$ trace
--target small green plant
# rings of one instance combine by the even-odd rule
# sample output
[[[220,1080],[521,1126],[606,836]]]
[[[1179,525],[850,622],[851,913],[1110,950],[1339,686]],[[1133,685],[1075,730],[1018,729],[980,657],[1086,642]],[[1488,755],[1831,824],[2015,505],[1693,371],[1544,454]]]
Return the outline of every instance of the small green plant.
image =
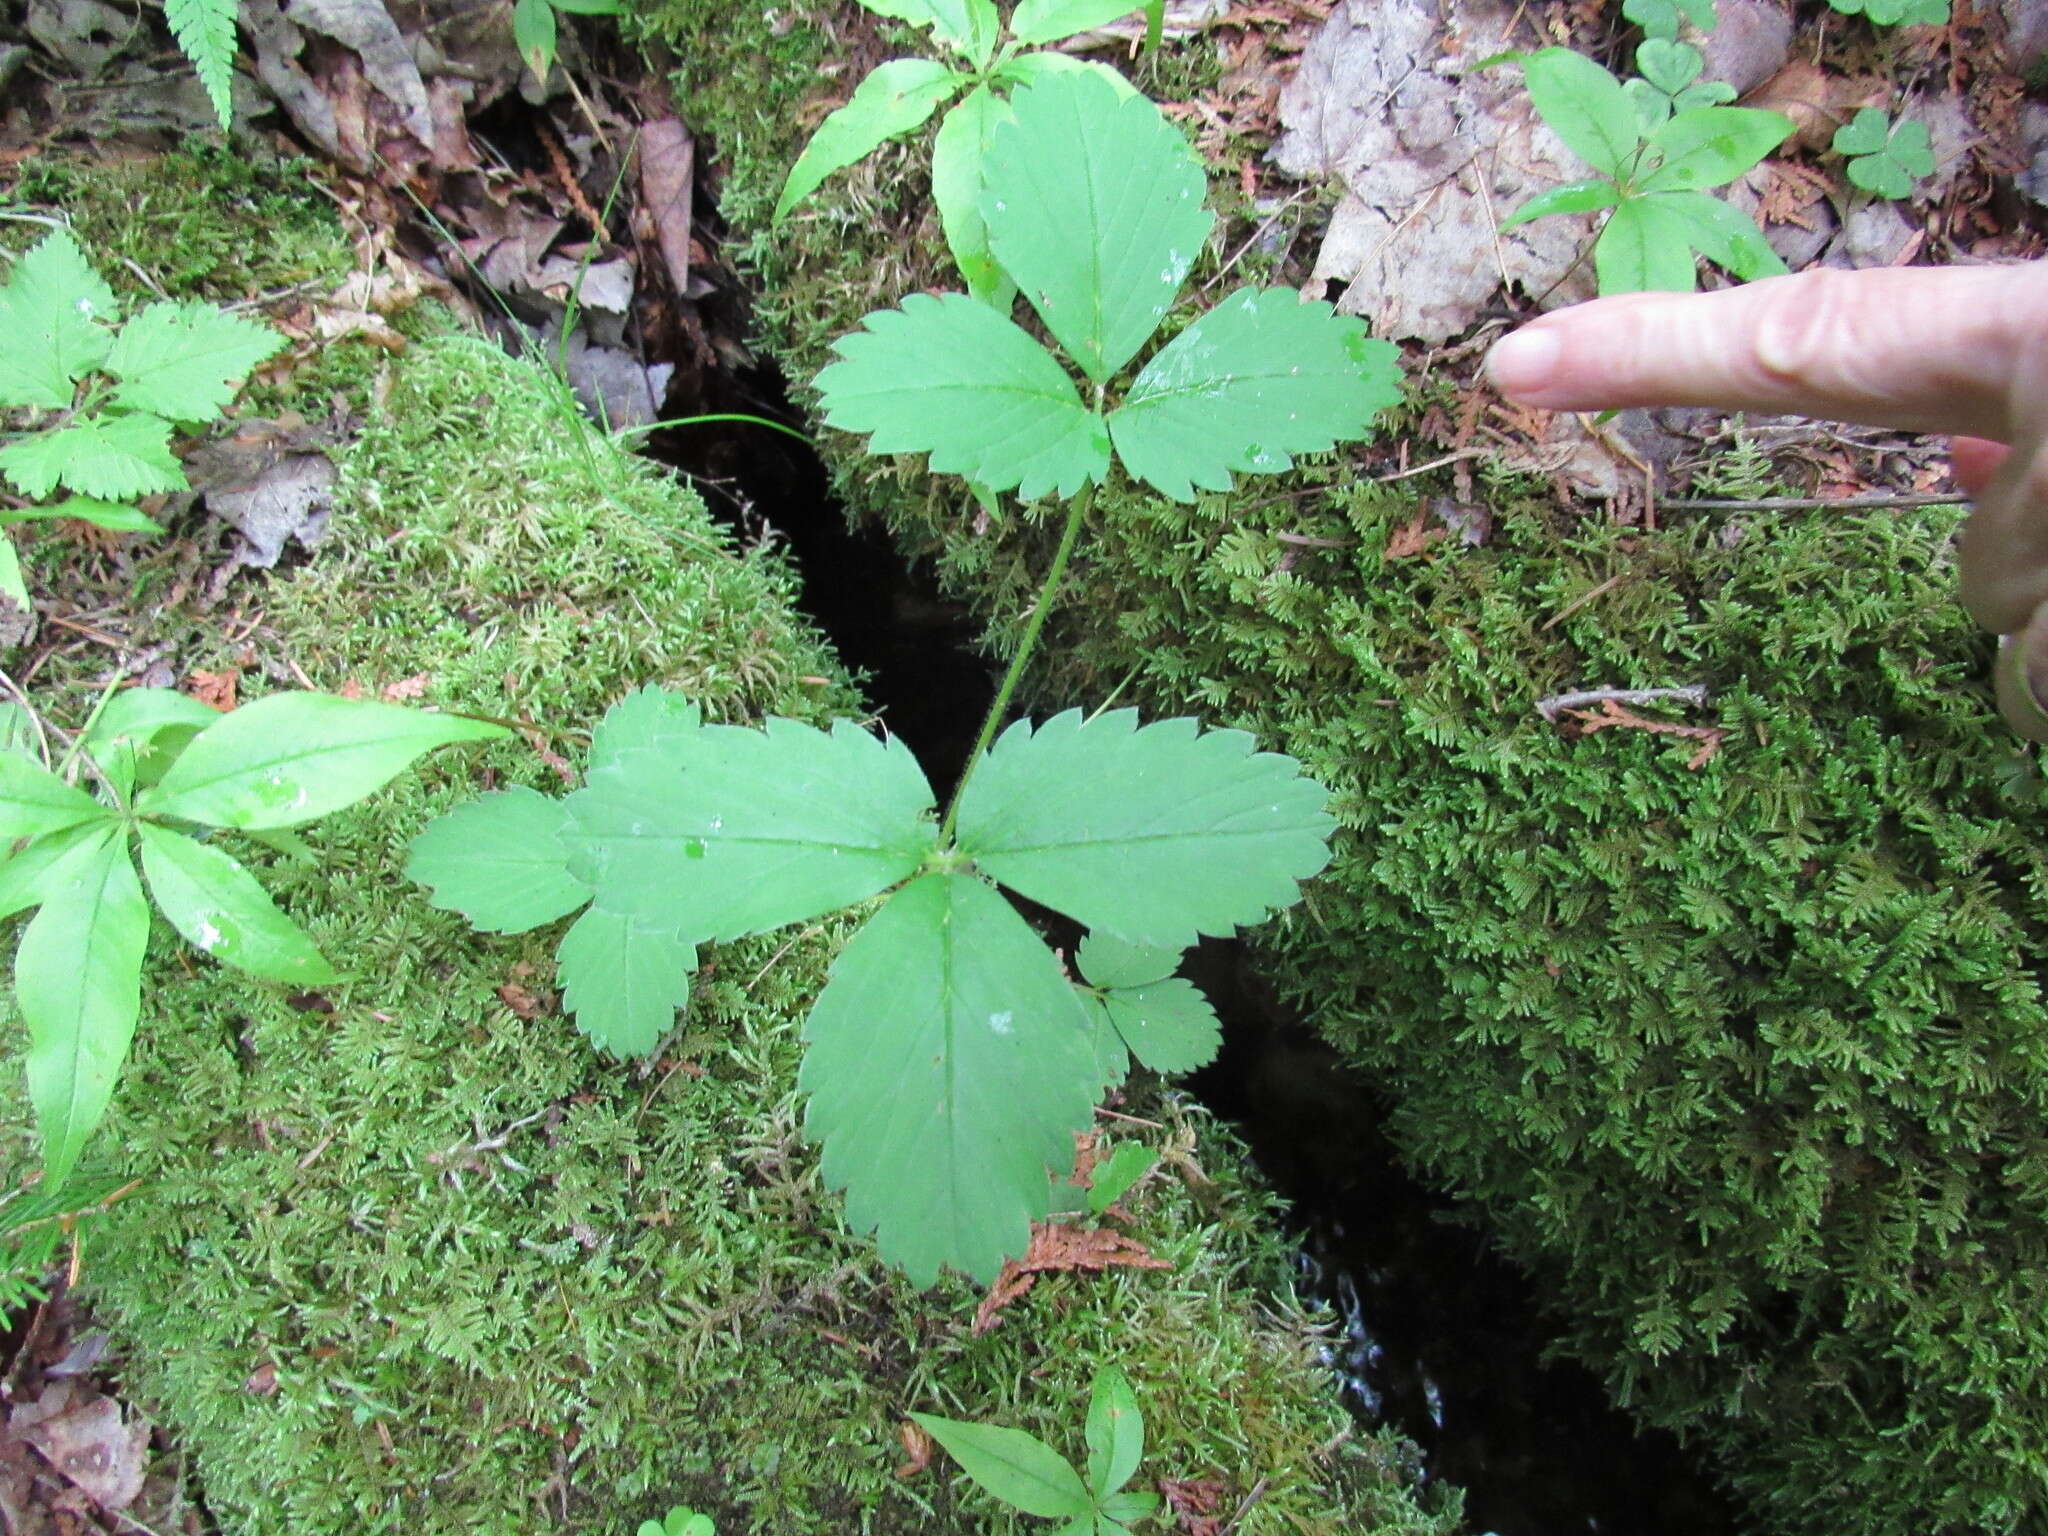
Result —
[[[1125,1194],[1129,1192],[1159,1161],[1159,1152],[1138,1142],[1127,1141],[1119,1144],[1095,1165],[1087,1194],[1087,1213],[1099,1219]],[[1204,1002],[1202,1011],[1208,1011]]]
[[[1829,4],[1837,12],[1850,15],[1863,15],[1875,25],[1884,27],[1901,26],[1945,25],[1950,17],[1949,0],[1829,0]]]
[[[46,1298],[48,1278],[58,1265],[59,1251],[68,1237],[75,1242],[81,1223],[104,1212],[134,1187],[132,1181],[104,1178],[96,1180],[75,1180],[60,1190],[40,1180],[0,1195],[0,1315],[13,1316],[24,1307]]]
[[[1705,67],[1704,55],[1696,47],[1682,42],[1652,38],[1642,43],[1636,51],[1637,77],[1626,81],[1623,87],[1635,104],[1645,132],[1650,134],[1677,111],[1725,104],[1736,99],[1736,90],[1726,82],[1700,79]]]
[[[930,29],[934,40],[966,64],[964,69],[927,59],[897,59],[878,66],[861,83],[848,103],[826,118],[791,169],[772,216],[777,222],[835,171],[858,162],[885,141],[920,128],[941,105],[966,93],[944,116],[933,145],[932,190],[948,246],[972,294],[1006,310],[1015,293],[991,250],[981,208],[991,134],[1006,114],[1005,93],[1063,72],[1091,72],[1125,96],[1134,90],[1117,71],[1043,47],[1141,9],[1135,0],[1021,0],[1011,15],[1007,40],[992,0],[860,0],[869,11]]]
[[[557,13],[614,16],[621,14],[620,0],[516,0],[512,20],[515,44],[522,58],[538,80],[545,81],[555,61],[558,39]]]
[[[1712,32],[1717,22],[1714,0],[1624,0],[1622,11],[1624,18],[1641,28],[1646,38],[1669,41],[1677,41],[1683,23],[1688,21],[1701,32]]]
[[[0,450],[0,474],[28,503],[0,509],[0,524],[36,518],[76,517],[116,531],[163,531],[131,502],[138,497],[186,488],[187,480],[169,445],[175,424],[199,424],[220,416],[245,374],[284,344],[277,332],[203,302],[149,303],[117,328],[118,301],[67,231],[57,230],[16,261],[0,296],[0,409],[36,413]],[[0,589],[26,610],[30,600],[12,541],[0,535]]]
[[[830,423],[871,434],[871,452],[916,452],[993,490],[1069,498],[1059,543],[1011,664],[944,815],[907,749],[842,722],[829,732],[773,717],[762,730],[704,723],[694,703],[653,689],[628,696],[594,732],[585,786],[561,800],[509,789],[455,810],[415,841],[409,873],[480,928],[513,933],[583,910],[556,951],[565,1004],[596,1043],[624,1054],[648,1053],[672,1026],[700,945],[800,922],[885,896],[839,956],[805,1026],[806,1133],[822,1143],[827,1184],[847,1190],[847,1218],[922,1285],[948,1265],[986,1280],[1027,1245],[1099,1097],[1137,1061],[1157,1071],[1185,1071],[1214,1055],[1217,1025],[1193,987],[1172,977],[1182,949],[1289,905],[1327,859],[1325,791],[1245,734],[1173,719],[1140,726],[1134,710],[999,726],[1067,567],[1095,489],[1115,463],[1180,501],[1367,432],[1374,411],[1400,398],[1394,349],[1291,289],[1240,289],[1159,349],[1112,406],[1111,384],[1159,328],[1211,227],[1201,163],[1156,107],[1085,72],[1065,72],[1024,89],[991,137],[984,211],[994,254],[1088,381],[1088,402],[1058,358],[1011,320],[966,295],[917,295],[869,317],[817,379]],[[1077,985],[997,886],[1069,916],[1089,930]]]
[[[709,1516],[679,1506],[669,1509],[661,1521],[649,1520],[641,1521],[635,1536],[714,1536],[715,1524]]]
[[[1884,111],[1868,106],[1859,110],[1852,120],[1837,130],[1830,146],[1847,159],[1846,172],[1853,185],[1884,199],[1902,199],[1910,196],[1914,180],[1931,175],[1936,169],[1927,125],[1909,117],[1893,123]]]
[[[984,1491],[1028,1514],[1067,1521],[1054,1536],[1128,1536],[1129,1525],[1154,1513],[1162,1502],[1155,1492],[1122,1491],[1143,1461],[1144,1435],[1141,1411],[1127,1378],[1114,1366],[1105,1366],[1093,1378],[1085,1430],[1086,1478],[1062,1455],[1026,1431],[914,1413],[908,1416],[934,1438]]]
[[[206,91],[224,131],[232,126],[231,80],[236,39],[237,0],[165,0],[166,21],[177,44],[193,64],[202,85]]]
[[[306,934],[272,903],[252,873],[217,845],[219,832],[234,831],[296,858],[311,855],[290,830],[363,798],[434,746],[506,735],[492,723],[313,693],[275,694],[224,715],[169,689],[133,689],[108,700],[54,771],[24,751],[0,751],[0,843],[17,845],[0,866],[0,917],[37,908],[21,935],[14,966],[15,1002],[27,1027],[26,1073],[44,1153],[46,1193],[59,1188],[103,1114],[138,1020],[141,969],[150,928],[148,893],[164,916],[196,949],[252,975],[305,988],[341,979]],[[74,764],[82,764],[98,783],[97,797],[70,781]]]
[[[1752,220],[1705,190],[1734,181],[1792,133],[1792,122],[1777,112],[1724,106],[1680,106],[1652,126],[1622,83],[1599,63],[1565,48],[1550,48],[1509,58],[1521,64],[1536,111],[1573,152],[1600,174],[1537,194],[1510,215],[1504,229],[1552,214],[1610,211],[1592,249],[1601,294],[1649,290],[1691,291],[1696,285],[1696,251],[1745,280],[1787,271]]]

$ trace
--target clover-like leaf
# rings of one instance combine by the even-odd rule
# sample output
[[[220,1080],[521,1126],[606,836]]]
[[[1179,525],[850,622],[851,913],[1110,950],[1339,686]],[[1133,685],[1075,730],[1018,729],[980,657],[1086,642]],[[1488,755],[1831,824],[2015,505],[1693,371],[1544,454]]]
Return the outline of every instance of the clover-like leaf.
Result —
[[[1638,47],[1635,57],[1636,69],[1645,81],[1668,96],[1675,96],[1700,77],[1705,65],[1704,55],[1697,49],[1687,44],[1661,39],[1651,38]]]
[[[1136,0],[1019,0],[1010,22],[1011,34],[1024,44],[1038,46],[1106,25],[1140,8]]]
[[[139,828],[143,869],[156,904],[190,944],[223,963],[265,979],[305,986],[328,984],[340,979],[308,935],[278,908],[253,875],[230,856],[191,837],[144,822]]]
[[[573,1016],[576,1027],[598,1046],[620,1056],[645,1056],[674,1028],[676,1011],[687,1004],[691,975],[697,965],[696,947],[679,936],[674,925],[658,918],[638,917],[593,905],[565,932],[557,950],[558,979],[563,989],[563,1008]]]
[[[148,412],[175,421],[204,421],[219,415],[233,397],[239,380],[284,345],[285,337],[267,327],[203,302],[156,302],[141,310],[121,329],[103,367],[120,378],[112,399],[129,410]]]
[[[935,843],[931,790],[907,748],[841,721],[828,733],[790,719],[770,718],[763,729],[709,724],[655,746],[629,750],[592,772],[585,788],[571,798],[570,870],[596,890],[600,907],[668,923],[687,942],[728,939],[806,919],[866,899],[915,872]]]
[[[822,1169],[830,1187],[847,1189],[846,1220],[857,1230],[878,1229],[881,1253],[923,1287],[948,1265],[989,1283],[1005,1258],[1025,1252],[1031,1222],[1049,1211],[1052,1171],[1071,1161],[1073,1134],[1091,1123],[1095,1081],[1085,1014],[1053,955],[1004,898],[971,874],[929,874],[901,888],[860,930],[837,958],[804,1030],[809,1046],[798,1083],[810,1094],[806,1133],[824,1144]]]
[[[1865,107],[1835,133],[1831,148],[1849,158],[1846,168],[1849,179],[1855,185],[1880,197],[1899,200],[1910,196],[1914,180],[1932,174],[1935,166],[1927,124],[1908,117],[1893,125],[1883,111]]]
[[[45,1189],[54,1189],[67,1175],[104,1114],[139,1015],[140,970],[149,930],[149,909],[119,828],[108,827],[74,847],[57,867],[45,873],[41,906],[21,935],[14,968],[16,1002],[27,1029],[26,1075],[45,1158]]]
[[[935,60],[903,59],[882,63],[864,78],[847,104],[830,114],[820,125],[790,171],[771,218],[776,223],[831,174],[864,158],[883,142],[921,126],[941,104],[967,85],[967,78]]]
[[[1007,105],[984,85],[978,85],[947,112],[933,141],[931,177],[932,191],[950,251],[972,294],[1005,314],[1015,290],[990,250],[987,228],[980,209],[988,139],[995,123],[1008,113]]]
[[[1646,35],[1654,39],[1675,39],[1679,31],[1681,14],[1702,31],[1712,31],[1716,24],[1714,0],[1624,0],[1622,8],[1624,17],[1643,29]]]
[[[1127,1377],[1114,1365],[1100,1367],[1091,1384],[1089,1408],[1085,1428],[1088,1485],[1098,1502],[1121,1488],[1136,1471],[1143,1458],[1144,1428],[1138,1403]]]
[[[1572,152],[1606,176],[1620,181],[1629,174],[1643,138],[1636,110],[1616,77],[1598,63],[1571,49],[1551,46],[1522,58],[1526,86],[1539,115]]]
[[[1362,321],[1336,317],[1331,305],[1319,300],[1305,302],[1293,288],[1239,289],[1195,321],[1147,364],[1107,423],[1118,454],[1129,472],[1178,501],[1191,501],[1195,487],[1227,493],[1233,471],[1267,473],[1288,470],[1295,454],[1328,450],[1336,442],[1366,436],[1374,413],[1401,400],[1398,354],[1390,343],[1365,337]]]
[[[26,497],[45,499],[60,485],[87,496],[112,501],[185,488],[188,483],[179,462],[169,449],[170,424],[147,413],[79,417],[63,428],[26,437],[0,450],[0,470]]]
[[[566,802],[520,785],[463,804],[430,823],[412,842],[405,872],[408,878],[431,889],[433,905],[462,913],[480,931],[519,933],[564,916],[590,901],[592,889],[570,872],[563,837],[571,822]]]
[[[993,128],[982,208],[994,253],[1054,336],[1090,379],[1101,384],[1123,367],[1156,330],[1211,231],[1213,219],[1203,205],[1206,176],[1187,139],[1148,99],[1123,96],[1092,72],[1060,72],[1016,93],[1010,119]]]
[[[0,333],[7,341],[0,349],[0,407],[65,408],[72,403],[74,381],[101,364],[114,340],[108,325],[119,313],[114,293],[92,268],[69,231],[56,230],[14,263],[6,286],[0,289]]]
[[[311,692],[273,694],[223,716],[197,735],[159,782],[136,799],[138,812],[224,827],[268,829],[299,826],[357,801],[382,786],[424,752],[440,745],[505,737],[507,729],[484,721]]]
[[[839,359],[816,376],[829,425],[870,434],[869,452],[927,452],[933,472],[957,473],[996,492],[1014,488],[1028,502],[1056,489],[1065,498],[1108,473],[1111,437],[1104,421],[1083,403],[1073,381],[1050,353],[1007,317],[963,295],[907,297],[901,308],[870,313],[860,330],[834,343]]]
[[[1022,720],[1005,731],[975,770],[960,801],[957,843],[982,872],[1020,893],[1128,941],[1178,949],[1202,933],[1224,935],[1298,899],[1298,883],[1319,872],[1328,859],[1326,841],[1335,824],[1323,807],[1328,794],[1284,755],[1258,752],[1250,734],[1229,730],[1203,731],[1194,719],[1172,719],[1140,727],[1134,709],[1085,718],[1075,709],[1036,727]]]

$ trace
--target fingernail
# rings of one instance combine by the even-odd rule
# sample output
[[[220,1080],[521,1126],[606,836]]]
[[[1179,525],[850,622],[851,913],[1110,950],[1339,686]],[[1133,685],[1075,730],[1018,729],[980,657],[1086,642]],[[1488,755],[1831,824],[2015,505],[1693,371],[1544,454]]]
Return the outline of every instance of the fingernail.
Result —
[[[1486,371],[1493,384],[1504,394],[1514,396],[1536,392],[1549,383],[1563,348],[1554,328],[1537,325],[1516,331],[1495,344],[1487,356]]]

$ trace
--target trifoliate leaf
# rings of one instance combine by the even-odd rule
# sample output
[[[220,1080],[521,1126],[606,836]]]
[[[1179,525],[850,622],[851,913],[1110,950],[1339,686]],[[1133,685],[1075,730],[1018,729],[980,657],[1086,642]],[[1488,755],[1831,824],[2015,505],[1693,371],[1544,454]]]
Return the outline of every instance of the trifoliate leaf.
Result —
[[[1052,1171],[1072,1160],[1072,1135],[1090,1124],[1096,1081],[1085,1014],[1053,955],[1000,895],[972,875],[936,874],[919,878],[893,895],[839,955],[803,1031],[810,1045],[798,1081],[810,1097],[805,1130],[824,1145],[822,1169],[830,1187],[847,1189],[847,1220],[856,1231],[878,1227],[881,1253],[924,1287],[947,1265],[988,1283],[1004,1261],[1028,1247],[1030,1223],[1049,1210]]]
[[[165,18],[177,43],[194,65],[224,131],[231,127],[232,115],[231,85],[237,8],[234,0],[165,0]]]
[[[988,140],[993,125],[1008,113],[1008,105],[981,84],[946,113],[933,142],[931,176],[933,199],[938,209],[949,249],[973,296],[1007,315],[1015,289],[990,252],[987,228],[979,209]]]
[[[288,692],[268,696],[225,715],[196,736],[158,784],[138,797],[135,808],[142,813],[225,827],[271,829],[301,825],[349,805],[375,791],[428,750],[445,744],[498,738],[510,734],[504,727],[460,717],[311,692]]]
[[[1195,321],[1147,364],[1108,423],[1112,439],[1127,470],[1177,501],[1192,501],[1195,487],[1223,493],[1232,489],[1231,471],[1273,473],[1290,468],[1295,454],[1328,450],[1335,442],[1366,436],[1374,413],[1401,400],[1398,351],[1388,342],[1366,338],[1361,320],[1336,316],[1331,305],[1319,300],[1304,302],[1293,288],[1240,289]]]
[[[777,222],[835,171],[858,162],[886,140],[917,128],[945,101],[965,86],[968,79],[934,60],[904,59],[884,62],[863,79],[850,100],[823,121],[791,169],[771,218]]]
[[[434,820],[413,840],[405,872],[408,878],[431,889],[434,906],[462,913],[480,931],[521,933],[570,913],[591,899],[591,888],[568,871],[568,851],[561,839],[571,820],[566,802],[519,785],[463,804]]]
[[[1104,382],[1124,366],[1155,331],[1209,235],[1214,220],[1203,206],[1206,174],[1186,139],[1152,102],[1140,96],[1124,97],[1092,72],[1055,73],[1013,97],[1012,117],[993,129],[982,206],[994,252],[1057,339],[1092,381]]]
[[[1618,79],[1595,61],[1569,48],[1549,47],[1523,57],[1525,82],[1536,111],[1571,151],[1606,176],[1618,180],[1626,176],[1642,137],[1638,115]]]
[[[999,1499],[1028,1514],[1049,1517],[1089,1516],[1095,1505],[1080,1477],[1066,1459],[1025,1430],[954,1420],[914,1412],[908,1416],[940,1443],[975,1483]]]
[[[0,754],[0,845],[21,837],[42,835],[87,822],[113,818],[118,813],[24,756],[13,753]]]
[[[1092,933],[1083,939],[1075,954],[1075,961],[1084,978],[1093,986],[1107,988],[1143,986],[1170,977],[1179,966],[1182,951],[1175,949],[1130,943],[1109,933]]]
[[[69,1172],[104,1113],[132,1038],[139,1011],[139,976],[149,928],[148,907],[119,829],[111,826],[78,847],[45,878],[42,905],[21,936],[14,969],[16,1002],[29,1034],[25,1068],[45,1158],[45,1189],[54,1189]]]
[[[611,762],[628,750],[663,746],[676,738],[693,735],[702,724],[700,705],[680,694],[651,685],[628,694],[610,708],[593,731],[587,767],[592,771]]]
[[[1099,1368],[1091,1384],[1089,1408],[1085,1428],[1088,1485],[1098,1501],[1120,1489],[1136,1471],[1143,1457],[1143,1422],[1135,1394],[1123,1372],[1111,1364]]]
[[[566,931],[557,949],[558,980],[563,988],[563,1008],[572,1014],[576,1027],[599,1047],[621,1056],[645,1056],[674,1028],[677,1010],[685,1006],[697,960],[696,949],[660,918],[640,918],[592,906]]]
[[[1221,1044],[1220,1026],[1213,1009],[1198,988],[1184,978],[1171,977],[1148,984],[1106,991],[1100,1001],[1111,1023],[1132,1055],[1150,1070],[1168,1075],[1198,1070],[1214,1059]]]
[[[107,325],[117,317],[118,307],[112,289],[95,273],[70,233],[57,229],[15,262],[5,288],[0,290],[0,406],[62,408],[72,404],[73,383],[100,364],[114,339]]]
[[[1691,240],[1692,224],[1677,211],[1649,196],[1628,199],[1614,210],[1594,246],[1595,268],[1601,295],[1640,291],[1692,291],[1696,282],[1696,264]]]
[[[1285,755],[1257,752],[1250,734],[1228,730],[1202,732],[1196,720],[1174,719],[1139,727],[1134,709],[1085,718],[1075,709],[1034,727],[1022,720],[1005,731],[975,770],[960,802],[956,840],[982,872],[1032,899],[1131,942],[1180,949],[1201,933],[1224,935],[1298,899],[1298,883],[1322,870],[1334,821],[1323,809],[1328,794]]]
[[[94,416],[77,419],[63,428],[22,439],[0,450],[0,469],[26,497],[46,499],[60,483],[69,490],[110,501],[186,488],[187,482],[180,463],[168,447],[170,423],[151,415],[125,414],[110,417]]]
[[[229,855],[186,835],[144,822],[139,828],[143,869],[156,904],[189,943],[215,959],[256,976],[303,987],[330,983],[340,979],[308,935],[276,906],[253,875]]]
[[[1903,119],[1894,126],[1882,111],[1864,107],[1834,135],[1831,148],[1849,157],[1846,169],[1851,183],[1882,198],[1901,199],[1910,196],[1914,180],[1932,174],[1935,168],[1928,126],[1915,119]]]
[[[571,798],[570,870],[596,890],[601,907],[669,923],[687,941],[725,940],[819,915],[870,897],[916,871],[935,843],[931,791],[908,749],[842,721],[828,733],[788,719],[770,718],[765,727],[705,726],[655,747],[627,751],[590,774],[586,788]]]
[[[284,345],[284,337],[270,328],[203,302],[158,302],[145,307],[121,329],[103,367],[120,378],[112,399],[128,410],[150,412],[174,421],[198,422],[216,418],[233,398],[239,381]]]
[[[1020,42],[1034,46],[1052,42],[1106,25],[1139,9],[1138,0],[1020,0],[1011,17],[1010,31]]]
[[[996,491],[1015,488],[1027,502],[1054,490],[1067,499],[1108,472],[1111,436],[1103,420],[1084,405],[1072,380],[1050,353],[1007,317],[963,295],[913,295],[899,308],[869,314],[860,330],[833,344],[841,358],[816,376],[829,425],[870,435],[869,452],[928,452],[932,471],[959,474]]]
[[[1650,38],[1638,47],[1635,58],[1637,71],[1647,83],[1667,96],[1676,96],[1701,75],[1705,65],[1704,55],[1698,49],[1686,44],[1666,39]]]

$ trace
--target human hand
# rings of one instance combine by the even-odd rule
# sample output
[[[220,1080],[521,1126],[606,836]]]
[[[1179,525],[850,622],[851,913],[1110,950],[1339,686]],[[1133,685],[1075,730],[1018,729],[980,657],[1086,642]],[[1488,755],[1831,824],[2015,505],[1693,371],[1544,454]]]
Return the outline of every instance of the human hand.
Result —
[[[1990,267],[1811,271],[1706,294],[1640,293],[1600,299],[1542,317],[1498,342],[1487,359],[1489,376],[1505,396],[1524,404],[1570,411],[1674,404],[1804,415],[1951,435],[1956,480],[1977,500],[1960,545],[1961,596],[1971,614],[1988,628],[2011,638],[1998,678],[2001,709],[2017,730],[2048,741],[2048,440],[2048,262]]]

